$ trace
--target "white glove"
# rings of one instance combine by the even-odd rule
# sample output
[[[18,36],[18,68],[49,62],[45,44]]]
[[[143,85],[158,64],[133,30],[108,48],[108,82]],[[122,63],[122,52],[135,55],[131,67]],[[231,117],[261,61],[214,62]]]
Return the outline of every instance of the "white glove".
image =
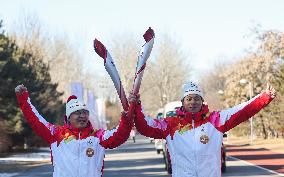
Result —
[[[22,94],[23,92],[27,91],[27,88],[22,84],[20,85],[19,85],[15,88],[15,92],[18,94]]]

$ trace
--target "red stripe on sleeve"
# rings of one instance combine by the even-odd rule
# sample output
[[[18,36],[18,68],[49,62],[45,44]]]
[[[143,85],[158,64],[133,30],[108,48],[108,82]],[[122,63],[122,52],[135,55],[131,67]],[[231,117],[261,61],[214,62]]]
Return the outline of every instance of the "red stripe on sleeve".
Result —
[[[247,120],[251,117],[253,116],[266,106],[272,101],[272,98],[268,95],[265,93],[263,93],[257,98],[247,105],[242,109],[231,116],[225,123],[225,124],[219,127],[216,127],[218,130],[224,133],[235,127],[241,123]]]
[[[133,126],[133,119],[129,120],[128,118],[127,120],[127,115],[123,114],[121,114],[121,118],[120,121],[119,126],[116,132],[114,132],[112,136],[105,140],[100,142],[101,145],[105,148],[107,148],[112,149],[117,147],[125,142],[128,138],[131,130]]]
[[[134,118],[134,122],[137,129],[141,134],[145,136],[150,137],[157,139],[165,139],[168,134],[169,134],[167,130],[163,130],[159,128],[155,128],[148,125],[144,115],[141,108],[141,105],[137,105],[136,108],[136,116]],[[160,120],[154,119],[153,119],[158,125],[160,122]]]
[[[18,102],[26,120],[36,134],[41,137],[50,144],[53,142],[53,138],[50,131],[44,124],[40,122],[38,118],[32,110],[31,106],[27,101],[29,96],[28,92],[24,92],[22,95],[18,94],[16,94],[16,96],[18,100]]]

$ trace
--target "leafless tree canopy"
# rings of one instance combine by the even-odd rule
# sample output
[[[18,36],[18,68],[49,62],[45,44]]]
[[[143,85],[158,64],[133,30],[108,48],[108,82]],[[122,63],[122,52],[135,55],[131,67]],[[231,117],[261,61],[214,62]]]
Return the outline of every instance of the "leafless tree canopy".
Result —
[[[140,91],[142,101],[147,113],[154,115],[157,109],[161,107],[166,103],[170,101],[175,101],[180,99],[182,86],[186,80],[189,80],[190,73],[191,69],[189,65],[187,60],[188,60],[180,50],[180,45],[170,37],[165,35],[160,43],[155,42],[150,58],[148,59]],[[140,48],[142,44],[139,45],[134,38],[120,38],[120,40],[114,40],[114,44],[111,53],[115,53],[114,54],[116,61],[115,61],[119,71],[123,85],[127,93],[131,91],[136,67],[137,59],[139,52]]]
[[[248,100],[250,97],[250,92],[249,83],[243,86],[239,83],[241,79],[245,79],[252,83],[252,90],[253,96],[257,95],[266,87],[266,83],[270,83],[275,87],[278,92],[277,98],[266,108],[255,116],[254,117],[254,135],[266,138],[284,136],[284,130],[281,122],[284,122],[283,116],[283,85],[284,73],[283,75],[284,67],[284,37],[283,32],[275,31],[262,31],[258,30],[257,36],[259,41],[258,51],[246,53],[246,55],[230,65],[220,72],[214,72],[216,74],[208,75],[207,83],[203,85],[209,84],[211,88],[218,86],[218,82],[213,84],[208,81],[208,80],[212,80],[216,81],[216,79],[220,80],[222,84],[224,93],[221,100],[224,108],[232,106]],[[249,124],[242,124],[231,131],[238,135],[247,135],[249,131]]]
[[[221,109],[223,105],[222,104],[224,93],[225,84],[226,78],[222,75],[225,70],[229,64],[230,63],[226,62],[225,61],[221,59],[216,62],[213,70],[211,70],[202,77],[201,81],[201,85],[204,90],[204,94],[205,98],[204,97],[205,103],[206,101],[208,105],[210,110],[219,110]]]
[[[172,38],[169,36],[163,36],[162,40],[153,47],[155,52],[152,59],[148,64],[144,80],[143,79],[142,100],[146,108],[152,113],[156,113],[157,109],[164,106],[167,102],[180,100],[182,92],[182,85],[188,80],[190,80],[190,74],[192,70],[189,64],[190,58],[187,58],[180,50],[181,46]]]
[[[37,58],[40,59],[49,65],[51,77],[53,82],[59,84],[57,91],[64,92],[63,99],[65,99],[69,96],[70,92],[70,88],[69,86],[72,81],[82,81],[84,77],[83,68],[83,59],[78,51],[75,47],[70,44],[70,40],[65,36],[62,37],[52,36],[48,34],[48,30],[40,21],[36,15],[27,14],[23,14],[20,18],[19,23],[15,24],[15,30],[10,33],[11,38],[15,40],[19,46]]]
[[[254,126],[256,130],[256,135],[266,137],[275,137],[284,136],[283,120],[284,106],[284,89],[283,85],[284,75],[284,33],[279,31],[272,30],[268,31],[262,31],[258,29],[254,31],[259,42],[258,50],[247,53],[233,63],[217,63],[213,71],[210,71],[202,80],[201,84],[205,91],[205,100],[208,101],[210,109],[218,109],[233,106],[249,99],[249,85],[241,86],[240,79],[247,79],[252,83],[254,96],[259,93],[265,88],[265,83],[269,82],[279,91],[276,99],[265,109],[255,116]],[[47,29],[41,24],[36,16],[26,15],[22,15],[20,22],[15,26],[15,30],[9,34],[17,43],[21,47],[49,65],[52,82],[59,84],[58,91],[65,92],[64,99],[69,95],[69,85],[71,81],[83,81],[88,88],[92,90],[92,85],[99,85],[89,82],[94,82],[90,73],[86,73],[83,69],[83,58],[77,48],[71,45],[68,37],[58,37],[49,35]],[[189,64],[190,62],[190,57],[184,55],[178,42],[169,36],[165,35],[160,41],[156,41],[146,67],[140,91],[142,102],[147,114],[154,116],[157,109],[163,106],[167,102],[179,100],[181,95],[182,85],[190,79],[192,68]],[[143,39],[124,34],[113,38],[112,45],[108,49],[114,59],[127,95],[131,91],[135,72],[137,59]],[[96,80],[108,87],[102,92],[112,98],[116,96],[114,88],[111,84],[110,78],[105,76]],[[234,130],[234,133],[245,135],[248,131],[248,125],[243,124]],[[120,115],[119,110],[116,106],[121,104],[117,100],[116,105],[110,104],[110,109],[118,112],[114,115]],[[224,91],[222,95],[217,94],[220,90]],[[100,92],[101,87],[96,87],[97,92]],[[107,78],[110,82],[104,82]]]

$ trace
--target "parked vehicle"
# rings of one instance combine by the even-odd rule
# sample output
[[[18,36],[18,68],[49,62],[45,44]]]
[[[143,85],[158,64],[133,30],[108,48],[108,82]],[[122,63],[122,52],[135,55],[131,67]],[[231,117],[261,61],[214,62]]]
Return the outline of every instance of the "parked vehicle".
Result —
[[[156,119],[162,119],[163,118],[163,114],[164,110],[163,108],[159,108],[157,112]]]
[[[226,149],[224,144],[222,142],[221,151],[221,164],[222,162],[221,169],[222,173],[226,172]],[[224,134],[223,137],[226,138],[227,136],[227,134]]]
[[[182,105],[181,101],[173,101],[175,102],[170,102],[165,105],[163,110],[164,110],[163,118],[171,117],[175,117],[176,115],[176,110],[182,106]]]
[[[163,141],[165,140],[161,139],[156,139],[154,140],[155,142],[155,147],[158,154],[160,154],[163,150]],[[159,108],[161,109],[158,109],[156,116],[156,119],[160,119],[163,118],[163,108]]]
[[[155,141],[155,148],[157,152],[157,154],[160,154],[163,150],[163,141],[165,140],[161,139],[157,139],[153,140]]]
[[[179,107],[183,106],[182,105],[181,101],[176,101],[168,103],[164,106],[164,113],[163,117],[165,118],[170,117],[175,117],[176,115],[176,111]],[[172,174],[172,170],[171,161],[170,155],[168,151],[167,145],[165,140],[163,140],[163,153],[165,165],[165,168],[169,174]]]
[[[153,143],[155,139],[150,137],[149,136],[150,143]]]
[[[163,153],[165,166],[165,170],[169,173],[167,174],[172,174],[172,168],[170,155],[168,149],[166,142],[164,142],[163,149]]]

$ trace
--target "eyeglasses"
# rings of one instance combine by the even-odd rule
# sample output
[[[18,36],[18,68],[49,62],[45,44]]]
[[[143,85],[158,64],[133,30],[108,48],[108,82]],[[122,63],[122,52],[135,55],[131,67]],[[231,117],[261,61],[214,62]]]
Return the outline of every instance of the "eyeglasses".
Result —
[[[197,102],[198,101],[202,101],[202,97],[198,96],[195,96],[193,97],[188,96],[184,98],[188,101],[189,101],[193,100]]]
[[[81,109],[83,110],[78,110],[72,113],[73,114],[77,115],[78,116],[82,115],[80,114],[85,115],[89,115],[89,111],[87,110]]]

